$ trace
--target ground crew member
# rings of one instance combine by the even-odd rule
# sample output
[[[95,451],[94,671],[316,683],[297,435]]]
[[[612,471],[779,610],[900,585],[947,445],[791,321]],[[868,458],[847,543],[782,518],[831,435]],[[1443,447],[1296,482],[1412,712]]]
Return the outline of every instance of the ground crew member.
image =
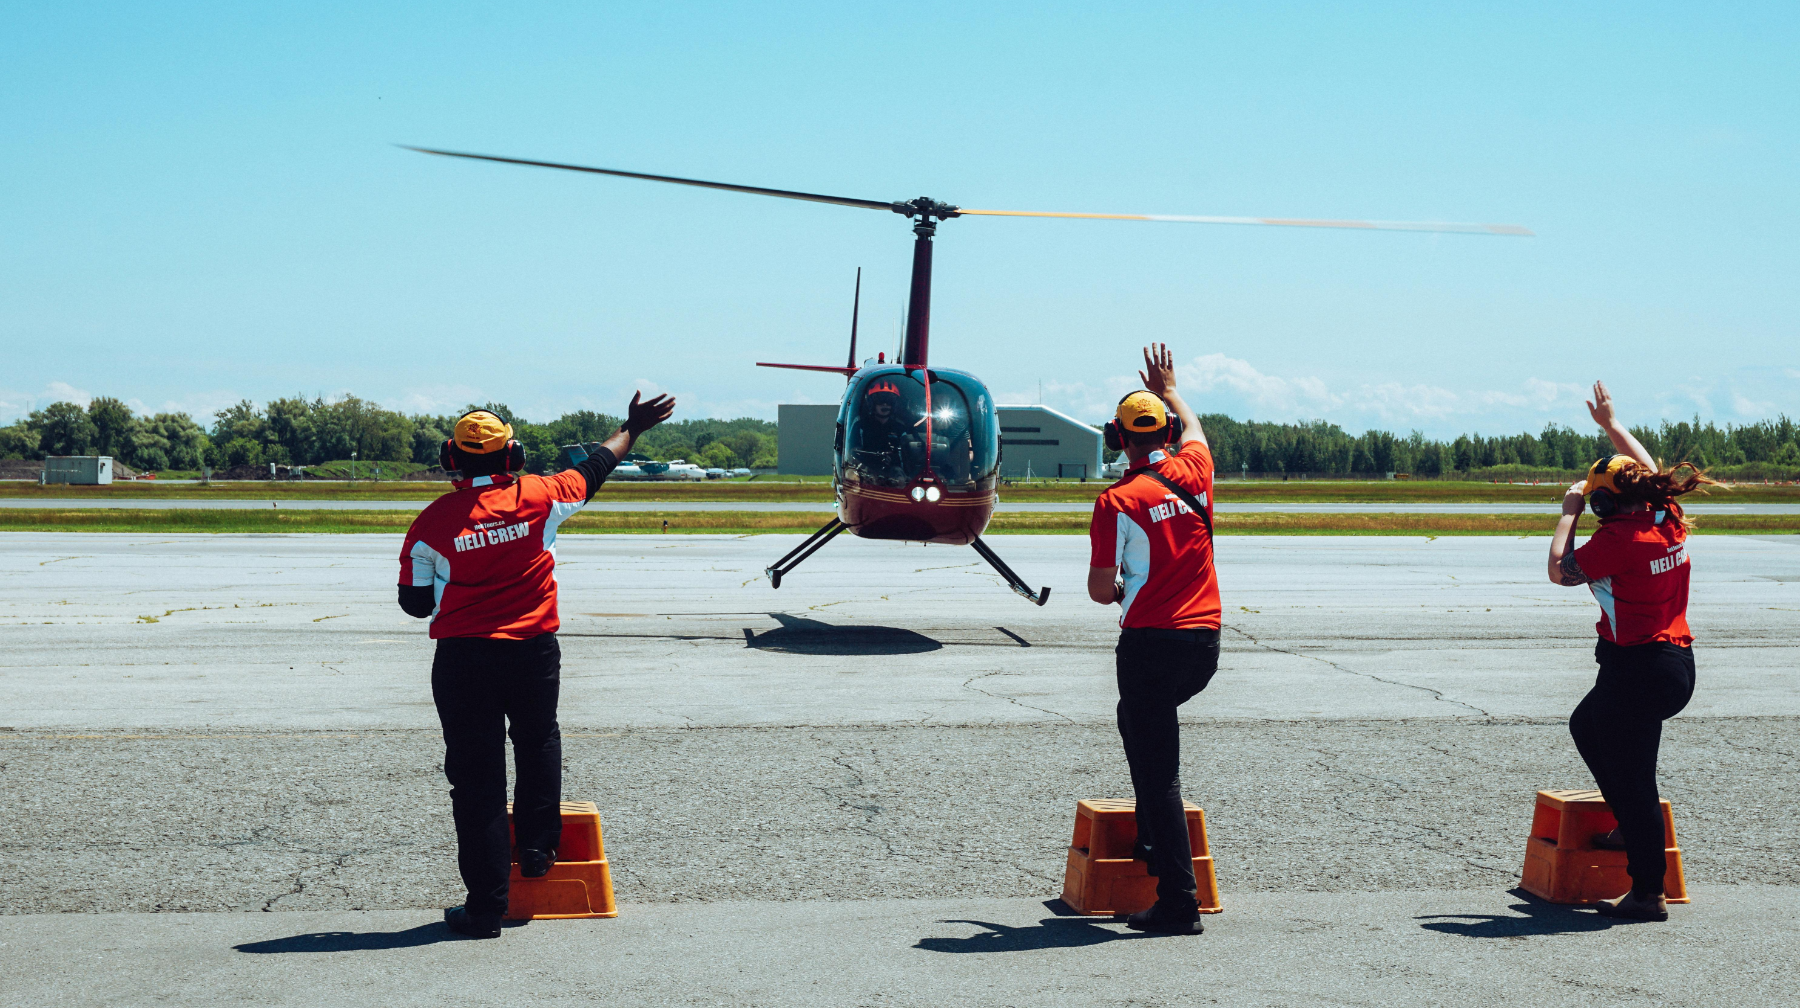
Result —
[[[548,478],[523,473],[523,452],[509,424],[484,409],[461,416],[440,455],[456,489],[431,502],[411,525],[400,555],[399,604],[410,616],[432,618],[430,637],[437,641],[431,688],[442,725],[460,872],[468,893],[464,904],[445,911],[450,929],[475,938],[497,938],[507,902],[511,857],[506,806],[505,736],[510,732],[517,771],[514,822],[522,876],[542,877],[554,861],[561,834],[561,739],[556,717],[560,664],[554,546],[558,526],[588,501],[641,433],[670,416],[676,401],[663,395],[642,403],[634,393],[623,426],[581,465]]]
[[[1616,417],[1607,389],[1597,381],[1589,410],[1618,452],[1594,463],[1585,479],[1569,487],[1549,552],[1548,579],[1563,586],[1588,585],[1602,610],[1594,656],[1599,666],[1596,684],[1570,716],[1570,732],[1619,826],[1592,839],[1596,847],[1626,851],[1631,890],[1617,901],[1596,903],[1595,909],[1605,916],[1658,921],[1668,920],[1664,891],[1666,838],[1655,776],[1662,722],[1680,712],[1690,700],[1696,683],[1691,634],[1686,618],[1690,570],[1684,544],[1690,524],[1675,498],[1715,482],[1687,462],[1665,472]],[[1601,524],[1585,545],[1569,550],[1582,509],[1590,503]]]
[[[1122,398],[1105,434],[1109,447],[1122,450],[1130,461],[1126,474],[1097,498],[1090,528],[1091,556],[1087,591],[1095,602],[1122,606],[1116,657],[1119,728],[1135,792],[1138,845],[1135,853],[1158,879],[1156,904],[1127,918],[1134,930],[1187,934],[1202,934],[1183,800],[1180,793],[1178,707],[1206,687],[1218,667],[1221,610],[1211,531],[1214,462],[1199,422],[1177,392],[1172,356],[1164,344],[1145,348],[1144,390]]]

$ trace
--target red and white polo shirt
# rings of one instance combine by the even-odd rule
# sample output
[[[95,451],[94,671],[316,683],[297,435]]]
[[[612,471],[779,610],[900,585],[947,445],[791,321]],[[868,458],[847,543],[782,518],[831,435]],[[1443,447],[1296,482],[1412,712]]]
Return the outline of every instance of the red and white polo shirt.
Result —
[[[1603,613],[1595,628],[1601,637],[1623,647],[1661,641],[1689,647],[1693,638],[1685,616],[1688,599],[1690,568],[1685,550],[1686,530],[1681,521],[1679,505],[1671,504],[1668,508],[1630,512],[1603,519],[1591,539],[1576,549],[1573,555]]]
[[[554,547],[558,526],[582,507],[588,498],[587,478],[573,468],[554,476],[504,475],[476,478],[430,503],[411,524],[400,555],[400,585],[433,586],[437,605],[430,625],[430,638],[473,637],[524,639],[559,629]]]
[[[1139,472],[1145,466],[1135,466],[1097,498],[1090,527],[1091,567],[1120,567],[1125,589],[1119,626],[1123,628],[1214,629],[1221,627],[1221,602],[1213,556],[1213,544],[1205,522],[1164,485]],[[1173,456],[1157,450],[1146,457],[1146,464],[1193,495],[1212,517],[1213,460],[1205,443],[1195,440],[1187,442]]]

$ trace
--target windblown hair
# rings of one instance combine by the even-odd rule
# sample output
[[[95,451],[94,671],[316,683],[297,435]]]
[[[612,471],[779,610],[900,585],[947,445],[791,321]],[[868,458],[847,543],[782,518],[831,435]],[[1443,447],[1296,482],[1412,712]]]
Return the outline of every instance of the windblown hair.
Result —
[[[1705,474],[1704,470],[1690,462],[1682,462],[1670,468],[1652,472],[1639,465],[1628,466],[1618,471],[1614,477],[1620,503],[1627,505],[1644,504],[1653,508],[1669,508],[1677,497],[1697,491],[1706,493],[1705,486],[1722,485]],[[1680,518],[1684,526],[1691,529],[1694,523],[1677,505],[1672,509]],[[1684,469],[1688,471],[1685,476],[1680,475]]]

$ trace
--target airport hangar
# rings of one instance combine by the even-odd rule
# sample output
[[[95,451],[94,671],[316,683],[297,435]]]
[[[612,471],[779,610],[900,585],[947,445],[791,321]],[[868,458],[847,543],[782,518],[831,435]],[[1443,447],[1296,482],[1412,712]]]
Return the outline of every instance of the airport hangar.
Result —
[[[1100,430],[1059,411],[1040,405],[996,405],[1001,431],[1001,475],[1005,478],[1101,478],[1103,439]],[[782,404],[778,405],[778,473],[785,475],[831,475],[833,471],[833,443],[839,405]]]

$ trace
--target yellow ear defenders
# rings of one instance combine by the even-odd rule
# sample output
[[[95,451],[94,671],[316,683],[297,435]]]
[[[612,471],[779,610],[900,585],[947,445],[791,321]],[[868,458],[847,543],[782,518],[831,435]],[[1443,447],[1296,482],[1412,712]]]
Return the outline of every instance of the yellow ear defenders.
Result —
[[[1588,472],[1585,485],[1590,508],[1595,516],[1603,519],[1617,514],[1621,506],[1618,497],[1619,489],[1615,480],[1619,472],[1638,463],[1630,457],[1622,454],[1614,454],[1602,458],[1595,462]]]

